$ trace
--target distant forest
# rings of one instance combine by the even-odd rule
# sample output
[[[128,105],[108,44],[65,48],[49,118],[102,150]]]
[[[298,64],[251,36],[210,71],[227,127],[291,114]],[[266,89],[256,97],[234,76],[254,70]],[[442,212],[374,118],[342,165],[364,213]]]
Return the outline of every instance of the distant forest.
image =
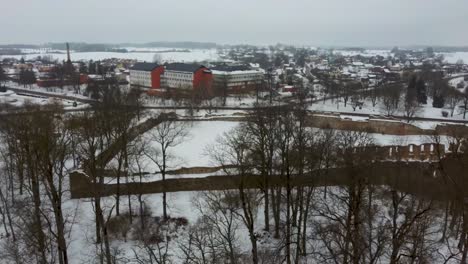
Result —
[[[72,50],[79,52],[128,52],[124,47],[136,47],[157,48],[161,47],[170,48],[197,49],[202,49],[217,48],[217,43],[199,42],[192,42],[186,41],[184,42],[160,42],[138,43],[126,43],[112,44],[96,43],[74,42],[69,43]],[[66,44],[64,43],[48,43],[41,45],[15,44],[8,44],[0,45],[0,55],[20,55],[22,54],[20,49],[33,49],[48,48],[56,50],[65,50]]]
[[[218,46],[216,43],[208,42],[192,42],[188,41],[178,42],[158,41],[160,42],[151,42],[139,44],[131,43],[123,43],[118,45],[121,47],[129,46],[132,47],[152,47],[157,48],[161,47],[168,48],[199,49],[206,49],[215,48]]]

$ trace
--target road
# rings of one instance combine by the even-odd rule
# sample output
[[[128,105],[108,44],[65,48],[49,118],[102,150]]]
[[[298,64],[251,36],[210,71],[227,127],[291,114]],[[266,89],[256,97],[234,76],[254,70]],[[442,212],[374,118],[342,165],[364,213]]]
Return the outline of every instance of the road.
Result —
[[[52,97],[62,99],[79,102],[92,104],[96,103],[96,100],[83,98],[77,98],[77,97],[60,94],[44,92],[34,90],[30,90],[10,87],[11,86],[7,86],[7,89],[15,92],[16,94],[21,95],[32,95],[44,97]]]

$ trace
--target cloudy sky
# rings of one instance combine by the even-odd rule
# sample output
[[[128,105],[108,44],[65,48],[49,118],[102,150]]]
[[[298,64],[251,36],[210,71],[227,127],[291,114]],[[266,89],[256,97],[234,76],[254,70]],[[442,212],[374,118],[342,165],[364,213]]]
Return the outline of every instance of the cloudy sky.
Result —
[[[195,0],[27,0],[0,0],[0,43],[34,43],[76,41],[108,43],[119,42],[178,41],[184,40],[229,43],[273,44],[278,43],[317,45],[347,45],[376,46],[411,45],[468,45],[468,0]]]

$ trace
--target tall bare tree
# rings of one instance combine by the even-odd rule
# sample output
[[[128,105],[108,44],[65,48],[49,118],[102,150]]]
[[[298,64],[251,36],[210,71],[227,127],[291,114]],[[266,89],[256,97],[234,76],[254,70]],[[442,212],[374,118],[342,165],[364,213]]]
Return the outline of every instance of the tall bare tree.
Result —
[[[182,122],[174,120],[168,120],[163,122],[157,126],[150,133],[150,138],[155,144],[152,150],[147,155],[154,163],[158,167],[161,174],[162,178],[163,189],[165,190],[164,184],[165,184],[167,170],[170,168],[170,161],[174,158],[171,154],[171,149],[182,143],[188,135],[188,128],[186,124]],[[164,219],[168,219],[167,208],[167,196],[165,191],[163,191],[163,215]]]

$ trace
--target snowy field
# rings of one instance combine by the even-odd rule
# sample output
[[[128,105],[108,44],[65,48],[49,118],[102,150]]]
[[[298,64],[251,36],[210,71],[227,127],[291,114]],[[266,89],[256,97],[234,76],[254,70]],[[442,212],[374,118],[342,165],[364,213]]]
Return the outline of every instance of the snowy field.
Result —
[[[72,97],[78,99],[90,99],[89,97],[82,94],[85,90],[86,88],[86,84],[80,85],[80,94],[77,94],[75,90],[72,86],[64,86],[63,88],[55,87],[47,87],[49,88],[40,87],[36,84],[29,85],[25,86],[12,81],[8,81],[6,86],[11,88],[18,89],[26,91],[24,92],[31,91],[40,92],[45,94],[56,95],[67,96]]]
[[[183,142],[175,147],[170,149],[170,158],[168,166],[168,170],[173,170],[185,167],[213,167],[220,166],[209,156],[209,147],[215,145],[217,139],[230,131],[240,124],[239,122],[219,121],[197,121],[193,122],[187,122],[189,134],[183,141]],[[382,146],[387,145],[402,145],[430,143],[434,141],[431,137],[422,135],[400,136],[372,133],[368,135],[372,138],[374,144]],[[143,171],[151,173],[141,178],[143,182],[162,180],[161,174],[154,172],[159,172],[158,167],[147,157],[140,160]],[[218,172],[193,174],[167,175],[167,178],[196,178],[220,175],[224,175],[223,171]],[[145,144],[150,145],[155,149],[159,149],[158,144],[151,139],[151,131],[144,134]],[[441,137],[441,143],[448,146],[448,142],[446,137]],[[115,183],[115,179],[108,178],[105,183]],[[128,181],[139,181],[139,177],[134,177]],[[315,132],[320,129],[314,128]]]
[[[377,56],[377,55],[385,57],[392,56],[390,50],[366,50],[363,52],[356,51],[340,50],[334,50],[333,53],[336,54],[340,54],[344,56],[353,56],[360,55],[366,57],[370,57]]]
[[[353,56],[360,55],[366,57],[370,57],[379,55],[385,57],[392,56],[392,53],[388,50],[366,50],[363,52],[358,51],[338,50],[334,50],[333,53],[336,54],[340,54],[344,56]],[[438,54],[442,54],[447,62],[450,63],[455,63],[459,60],[463,60],[464,63],[468,63],[468,52],[447,52],[443,53],[436,53]]]
[[[75,222],[71,228],[71,235],[69,249],[70,259],[72,264],[90,263],[96,263],[91,260],[95,258],[95,250],[94,240],[95,224],[93,204],[90,199],[79,199],[77,200],[68,200],[65,204],[64,208],[66,208],[70,214],[76,214],[74,220]],[[168,214],[172,217],[185,217],[192,225],[199,218],[199,214],[193,205],[193,199],[197,196],[197,192],[178,192],[174,193],[168,193]],[[153,215],[161,216],[163,212],[162,209],[162,194],[153,194],[149,195],[143,195],[144,204],[149,207]],[[112,242],[112,246],[122,249],[122,257],[130,258],[134,256],[131,248],[135,246],[131,241],[126,242],[117,240]],[[115,202],[114,197],[107,197],[103,199],[104,208],[110,209]],[[123,204],[122,208],[128,208],[128,200],[123,198],[120,200]],[[133,196],[133,206],[137,206],[137,201]]]
[[[70,263],[74,264],[83,263],[97,263],[95,257],[96,247],[93,243],[95,227],[93,207],[89,199],[68,200],[65,207],[76,213],[71,231],[69,250]],[[211,212],[206,208],[200,208],[196,202],[202,201],[203,192],[179,192],[175,193],[168,193],[168,214],[172,217],[185,217],[190,225],[195,225],[202,215]],[[339,187],[328,187],[326,196],[323,195],[324,188],[317,188],[313,195],[314,205],[310,208],[314,211],[323,208],[328,208],[333,211],[325,211],[326,216],[343,217],[342,213],[346,207],[339,199],[345,191]],[[273,250],[280,250],[275,247],[281,242],[271,238],[269,234],[262,230],[264,221],[263,212],[263,204],[254,208],[254,228],[258,236],[258,247]],[[139,248],[137,242],[132,239],[125,241],[121,238],[111,240],[111,247],[119,259],[127,259],[131,263],[143,263],[141,262],[131,262]],[[237,216],[234,221],[235,227],[236,247],[240,253],[249,255],[250,250],[250,244],[247,230]],[[185,263],[179,247],[182,240],[187,238],[187,228],[179,231],[173,238],[168,245],[171,263]],[[375,226],[381,227],[383,223],[390,222],[391,218],[386,212],[391,212],[391,200],[386,198],[374,198],[374,202],[377,206],[379,223],[376,219]],[[151,194],[143,196],[144,204],[150,208],[153,216],[162,216],[162,194]],[[440,229],[443,223],[442,212],[435,209],[438,213],[431,223],[436,233],[429,233],[425,239],[431,239],[435,241],[439,239]],[[336,224],[333,220],[323,221],[323,217],[312,215],[309,220],[324,225],[331,225]],[[115,202],[115,197],[107,197],[102,200],[107,212]],[[311,235],[308,242],[319,247],[323,238]],[[128,203],[127,198],[121,197],[121,208],[124,212],[128,210]],[[434,250],[447,251],[445,243],[437,243]],[[311,224],[308,228],[313,235],[318,230]],[[139,205],[134,196],[132,202],[134,208]],[[382,263],[387,263],[384,256]],[[456,242],[450,246],[456,247]],[[389,245],[385,244],[387,252]],[[321,249],[325,254],[327,249]],[[398,206],[405,208],[402,204]],[[400,220],[404,220],[402,215]],[[273,220],[269,223],[273,225]]]
[[[75,101],[54,98],[50,98],[38,96],[31,96],[19,95],[11,91],[8,91],[4,93],[0,93],[0,104],[6,104],[10,105],[14,107],[21,107],[28,103],[40,105],[51,104],[49,103],[58,102],[63,104],[65,110],[80,109],[89,107],[89,104],[81,103],[76,101],[76,106],[74,106]]]
[[[187,140],[173,149],[173,154],[179,158],[181,167],[210,166],[216,165],[211,161],[206,149],[210,144],[214,144],[217,138],[222,136],[239,124],[236,122],[214,121],[202,121],[200,122],[195,122],[191,123],[191,127],[189,129],[189,134]]]
[[[468,63],[468,52],[453,52],[451,53],[442,53],[440,54],[444,55],[445,60],[450,63],[455,63],[459,60],[463,60],[464,64]]]
[[[146,61],[148,62],[153,61],[154,54],[159,54],[162,60],[169,62],[175,61],[180,62],[190,62],[197,61],[214,60],[218,59],[217,51],[214,49],[193,49],[188,52],[183,51],[169,52],[129,52],[125,53],[113,52],[71,52],[71,57],[73,61],[77,61],[100,60],[113,58],[124,59],[134,59],[140,61]],[[0,60],[4,58],[12,58],[21,59],[23,56],[26,60],[35,58],[38,56],[50,56],[60,61],[66,60],[67,56],[65,52],[61,53],[49,53],[46,51],[42,51],[38,54],[16,55],[0,56]],[[155,49],[152,51],[165,51],[172,50],[172,48],[163,48],[159,49]]]
[[[247,108],[254,107],[257,101],[255,96],[247,95],[241,95],[239,96],[231,95],[226,97],[226,107],[230,107]],[[168,107],[181,106],[181,101],[175,102],[174,100],[153,96],[144,96],[144,104],[147,106],[166,106]],[[223,106],[222,102],[222,98],[215,98],[211,100],[211,105],[211,106],[215,106],[219,107]],[[261,104],[269,103],[268,99],[259,98],[258,103]],[[210,104],[205,101],[200,105],[206,107],[210,106]]]
[[[382,107],[379,101],[374,108],[370,99],[366,99],[363,103],[362,108],[357,108],[354,110],[350,101],[348,101],[346,107],[341,99],[330,99],[324,101],[313,104],[309,107],[309,110],[329,112],[343,112],[352,114],[353,113],[365,114],[374,115],[386,115],[386,111]],[[432,98],[427,98],[427,104],[420,107],[414,116],[428,118],[447,119],[448,122],[451,119],[455,119],[459,120],[463,119],[463,113],[457,109],[454,112],[453,117],[448,117],[446,118],[442,116],[442,111],[448,111],[450,114],[450,109],[444,109],[432,107]],[[392,115],[400,116],[404,116],[404,109],[399,109]]]
[[[217,138],[220,137],[238,125],[238,122],[218,121],[201,121],[197,122],[183,122],[187,127],[188,134],[180,144],[174,147],[169,149],[169,153],[170,157],[168,167],[169,170],[173,170],[185,167],[208,167],[219,165],[213,163],[206,150],[211,145],[215,143]],[[141,162],[145,171],[153,173],[159,171],[158,167],[148,158],[144,158]],[[158,144],[151,138],[156,128],[143,135],[143,140],[154,150],[159,150]],[[160,175],[150,177],[154,180],[158,180]],[[207,174],[203,176],[209,176]]]
[[[70,233],[67,237],[70,264],[97,263],[95,237],[95,222],[93,204],[91,199],[78,199],[72,200],[66,197],[63,207],[68,229]],[[180,161],[186,166],[208,166],[213,165],[205,154],[205,147],[215,142],[216,138],[236,126],[237,122],[207,121],[193,122],[189,128],[190,134],[186,140],[172,151],[173,156],[181,157]],[[203,192],[175,192],[167,194],[168,208],[168,214],[172,217],[183,217],[187,219],[189,225],[195,225],[204,213],[209,214],[208,208],[199,207],[197,202],[202,202],[201,196]],[[112,237],[111,244],[112,251],[122,263],[145,263],[135,261],[135,252],[141,252],[141,245],[136,240],[117,238]],[[313,211],[326,207],[321,205],[332,205],[336,210],[330,213],[340,213],[346,208],[336,197],[344,192],[338,187],[327,187],[328,196],[323,196],[323,188],[317,188],[313,195]],[[268,236],[263,236],[263,207],[261,203],[254,210],[255,231],[259,236],[258,248],[272,249],[281,241],[272,239]],[[411,136],[398,137],[372,134],[377,144],[403,144],[427,142],[425,137]],[[180,252],[179,243],[187,238],[188,226],[184,230],[180,230],[176,235],[172,237],[168,246],[173,263],[185,263]],[[236,217],[234,222],[237,226],[236,231],[236,244],[241,254],[249,254],[250,248],[247,231],[240,218]],[[163,215],[162,200],[162,194],[149,194],[141,196],[144,203],[150,210],[152,216],[159,217]],[[133,210],[137,211],[139,206],[136,196],[129,197],[124,194],[120,200],[120,209],[123,214],[129,211],[128,201],[131,200]],[[102,198],[102,206],[107,214],[115,216],[115,196]],[[311,235],[316,232],[315,225],[309,225],[311,237],[310,242],[320,246],[321,237]],[[380,200],[375,202],[382,211],[382,220],[388,220],[387,213],[391,205],[380,204]],[[309,220],[316,224],[324,219],[312,213]],[[333,225],[334,221],[328,224]]]

